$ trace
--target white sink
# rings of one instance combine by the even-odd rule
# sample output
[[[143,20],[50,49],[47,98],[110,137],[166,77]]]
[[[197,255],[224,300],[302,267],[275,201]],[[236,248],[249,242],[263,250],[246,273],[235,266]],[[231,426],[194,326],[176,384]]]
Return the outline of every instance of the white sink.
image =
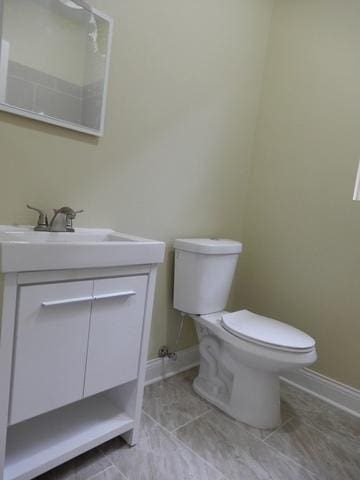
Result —
[[[31,226],[0,226],[0,272],[11,272],[102,267],[160,263],[164,260],[165,246],[163,242],[146,239],[116,232],[110,229],[96,229],[80,228],[73,232],[35,232]]]

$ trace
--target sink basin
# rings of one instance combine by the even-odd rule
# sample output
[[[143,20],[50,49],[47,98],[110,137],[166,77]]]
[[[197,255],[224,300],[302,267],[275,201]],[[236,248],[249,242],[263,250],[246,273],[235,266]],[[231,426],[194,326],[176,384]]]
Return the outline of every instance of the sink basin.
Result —
[[[110,229],[100,229],[80,228],[73,232],[35,232],[31,226],[0,226],[0,272],[7,272],[68,269],[133,265],[159,263],[164,259],[165,246],[163,242],[133,236],[116,232]]]

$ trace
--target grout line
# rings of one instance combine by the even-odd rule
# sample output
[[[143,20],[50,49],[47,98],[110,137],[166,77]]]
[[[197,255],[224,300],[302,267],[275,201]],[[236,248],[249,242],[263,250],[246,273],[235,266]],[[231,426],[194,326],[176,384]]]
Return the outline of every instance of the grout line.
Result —
[[[228,421],[237,426],[244,429],[246,433],[258,441],[263,441],[268,439],[272,434],[273,433],[279,429],[287,423],[295,417],[292,417],[286,420],[279,425],[275,430],[270,433],[264,438],[262,438],[257,434],[253,431],[248,429],[247,427],[255,428],[255,429],[258,427],[253,427],[232,417],[228,414],[220,409],[219,407],[215,406],[214,405],[215,409],[213,407],[212,410],[216,412],[216,411],[220,412],[220,414],[224,415]],[[257,429],[261,431],[262,429],[259,428]]]
[[[218,473],[219,473],[220,477],[219,478],[225,477],[224,476],[224,474],[220,471],[214,465],[209,462],[196,452],[193,450],[181,440],[173,434],[172,434],[175,438],[178,443],[184,448],[191,452],[192,454],[198,458],[213,470]]]
[[[253,427],[232,417],[227,413],[215,405],[215,411],[213,408],[213,411],[217,412],[226,417],[226,420],[234,425],[238,428],[244,429],[244,430],[248,436],[249,435],[254,439],[258,441],[262,441],[261,437],[252,431],[247,429],[247,427],[256,428],[258,427]],[[260,430],[262,429],[257,429]]]
[[[306,467],[293,458],[285,454],[279,450],[275,447],[269,444],[264,441],[264,445],[265,445],[278,455],[283,458],[300,467],[304,470],[306,471],[317,479],[318,479],[318,473],[316,473]],[[289,422],[294,419],[289,419],[288,421],[284,423],[284,424]]]
[[[99,475],[103,474],[105,472],[109,469],[114,467],[114,465],[109,465],[109,466],[99,472],[98,472],[94,474],[89,477],[86,478],[86,480],[91,480],[95,478]]]
[[[99,472],[96,473],[91,475],[90,476],[86,478],[86,480],[90,480],[95,478],[96,476],[101,474],[103,473],[110,468],[112,468],[112,465],[107,466],[105,469],[104,469]]]
[[[117,465],[113,464],[111,464],[113,465],[107,468],[110,468],[114,467],[120,474],[124,480],[129,480],[127,476],[125,476],[125,474],[119,469]]]
[[[103,444],[102,444],[98,447],[104,457],[109,461],[111,465],[104,470],[104,471],[108,469],[108,468],[115,467],[116,470],[123,476],[125,480],[128,480],[128,478],[112,460],[110,456],[110,455],[105,454],[101,447],[102,447]],[[91,479],[86,479],[89,480]]]
[[[318,473],[316,473],[306,467],[293,458],[289,456],[278,450],[274,447],[273,446],[266,443],[265,445],[268,447],[275,453],[279,456],[284,458],[291,463],[292,463],[295,465],[296,465],[306,471],[310,474],[316,477],[317,480],[318,476]]]
[[[152,417],[150,415],[143,411],[144,414],[163,430],[172,436],[174,440],[178,443],[184,448],[198,458],[209,467],[221,476],[218,478],[221,479],[225,475],[220,471],[213,465],[196,452],[194,451],[184,443],[172,432],[168,430],[164,427]]]
[[[166,429],[171,433],[174,433],[180,429],[186,426],[196,420],[200,418],[213,411],[212,407],[206,410],[206,411],[199,415],[187,421],[182,425],[179,426],[172,430],[170,430]]]
[[[286,420],[282,423],[275,429],[273,430],[267,435],[263,438],[262,437],[261,441],[266,442],[274,433],[278,431],[284,426],[295,418],[295,417],[292,416]]]

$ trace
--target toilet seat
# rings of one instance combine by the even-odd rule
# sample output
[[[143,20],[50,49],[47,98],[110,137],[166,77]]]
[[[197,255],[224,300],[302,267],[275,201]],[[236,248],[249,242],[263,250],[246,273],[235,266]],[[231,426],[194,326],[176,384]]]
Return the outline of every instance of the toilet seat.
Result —
[[[223,313],[220,323],[222,328],[237,337],[249,342],[284,351],[303,353],[309,352],[313,350],[315,346],[315,340],[305,333],[291,326],[270,318],[255,314],[247,310],[236,311],[238,312],[227,313]]]

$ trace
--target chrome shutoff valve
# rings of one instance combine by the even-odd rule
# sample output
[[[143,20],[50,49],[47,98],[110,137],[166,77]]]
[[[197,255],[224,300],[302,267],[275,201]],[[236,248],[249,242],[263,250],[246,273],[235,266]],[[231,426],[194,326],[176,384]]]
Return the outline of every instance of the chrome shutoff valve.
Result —
[[[168,358],[175,361],[177,359],[177,355],[176,352],[170,352],[167,346],[165,345],[159,348],[158,355],[160,358]]]

